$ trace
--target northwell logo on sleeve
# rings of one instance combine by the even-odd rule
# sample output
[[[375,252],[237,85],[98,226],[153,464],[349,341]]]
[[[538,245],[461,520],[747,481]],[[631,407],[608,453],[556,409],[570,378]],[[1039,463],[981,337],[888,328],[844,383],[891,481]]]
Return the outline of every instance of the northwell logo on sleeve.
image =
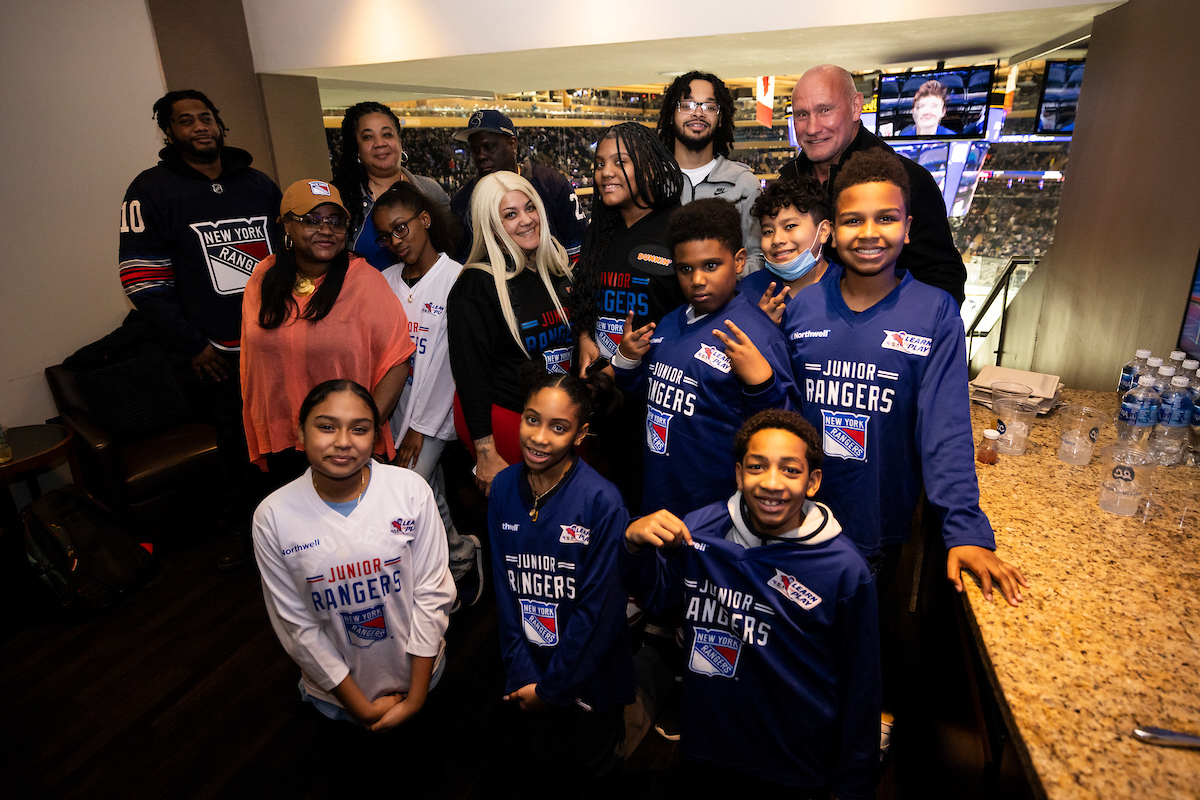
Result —
[[[832,329],[824,329],[822,330],[814,330],[796,331],[789,336],[790,340],[794,341],[813,338],[828,338]]]
[[[893,331],[885,329],[885,337],[881,345],[885,349],[890,349],[926,358],[931,350],[932,338],[915,336],[904,331]]]

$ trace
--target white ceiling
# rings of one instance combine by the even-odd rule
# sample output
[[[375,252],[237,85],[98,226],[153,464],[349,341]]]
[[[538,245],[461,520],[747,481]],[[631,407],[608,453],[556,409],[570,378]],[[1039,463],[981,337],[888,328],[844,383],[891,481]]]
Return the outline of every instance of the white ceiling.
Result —
[[[796,75],[819,63],[835,63],[854,71],[886,70],[931,65],[942,59],[950,64],[1003,60],[1091,24],[1093,17],[1122,3],[1106,2],[899,21],[662,39],[453,55],[380,63],[285,69],[278,72],[318,77],[323,108],[341,108],[364,99],[395,101],[451,96],[485,96],[552,89],[670,83],[674,75],[693,68],[711,71],[729,80],[765,75]]]

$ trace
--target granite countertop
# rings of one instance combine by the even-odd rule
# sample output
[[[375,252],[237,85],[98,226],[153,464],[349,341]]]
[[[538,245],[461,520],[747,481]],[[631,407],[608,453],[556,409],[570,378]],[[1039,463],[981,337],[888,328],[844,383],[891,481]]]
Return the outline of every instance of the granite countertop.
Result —
[[[1155,501],[1148,518],[1114,516],[1100,509],[1097,501],[1104,469],[1100,449],[1115,440],[1116,392],[1063,391],[1063,401],[1096,407],[1107,414],[1091,463],[1074,467],[1058,460],[1058,412],[1036,419],[1025,455],[1003,456],[994,467],[977,463],[982,505],[995,530],[999,556],[1019,566],[1030,584],[1018,609],[1007,605],[997,589],[995,605],[987,603],[974,583],[966,580],[968,616],[1024,764],[1036,774],[1047,798],[1200,798],[1200,751],[1151,746],[1132,737],[1131,731],[1141,724],[1200,734],[1200,468],[1177,466],[1155,470]],[[993,412],[973,402],[972,417],[977,445],[983,430],[996,424]]]

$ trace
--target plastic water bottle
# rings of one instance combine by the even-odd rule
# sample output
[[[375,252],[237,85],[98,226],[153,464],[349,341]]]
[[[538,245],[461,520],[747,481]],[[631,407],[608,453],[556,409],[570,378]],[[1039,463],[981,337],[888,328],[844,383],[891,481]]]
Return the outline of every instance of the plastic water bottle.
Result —
[[[1119,385],[1118,391],[1124,393],[1135,386],[1135,380],[1137,375],[1146,364],[1151,355],[1151,350],[1147,349],[1138,349],[1135,353],[1135,358],[1126,363],[1121,370]]]
[[[1193,415],[1194,405],[1188,390],[1188,380],[1181,376],[1174,376],[1166,391],[1161,395],[1158,421],[1151,434],[1149,443],[1150,449],[1159,464],[1166,466],[1179,461],[1188,435],[1190,423]]]
[[[1188,357],[1186,352],[1179,350],[1171,352],[1167,364],[1176,368],[1177,373],[1182,367],[1183,363]]]
[[[1138,385],[1131,389],[1122,396],[1117,424],[1118,444],[1137,445],[1146,440],[1154,425],[1157,424],[1161,403],[1159,394],[1153,390],[1154,375],[1144,374],[1138,378]]]
[[[1184,360],[1180,369],[1177,373],[1178,375],[1182,375],[1189,378],[1189,380],[1196,377],[1198,369],[1200,369],[1200,360],[1188,358]]]
[[[1146,364],[1140,369],[1137,377],[1147,374],[1156,377],[1158,369],[1163,365],[1163,361],[1162,357],[1152,356],[1147,359]],[[1137,383],[1137,378],[1135,378],[1134,385]]]
[[[1160,395],[1168,389],[1173,378],[1176,372],[1176,368],[1172,366],[1164,365],[1158,368],[1154,384],[1154,388]]]

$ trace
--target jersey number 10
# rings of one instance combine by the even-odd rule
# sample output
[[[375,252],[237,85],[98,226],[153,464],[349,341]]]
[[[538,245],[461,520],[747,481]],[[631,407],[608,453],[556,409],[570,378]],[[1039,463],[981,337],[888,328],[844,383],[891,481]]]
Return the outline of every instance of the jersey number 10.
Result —
[[[144,231],[145,225],[141,212],[139,200],[132,200],[127,202],[123,202],[121,206],[121,217],[120,232],[123,233],[129,232],[140,233]]]

